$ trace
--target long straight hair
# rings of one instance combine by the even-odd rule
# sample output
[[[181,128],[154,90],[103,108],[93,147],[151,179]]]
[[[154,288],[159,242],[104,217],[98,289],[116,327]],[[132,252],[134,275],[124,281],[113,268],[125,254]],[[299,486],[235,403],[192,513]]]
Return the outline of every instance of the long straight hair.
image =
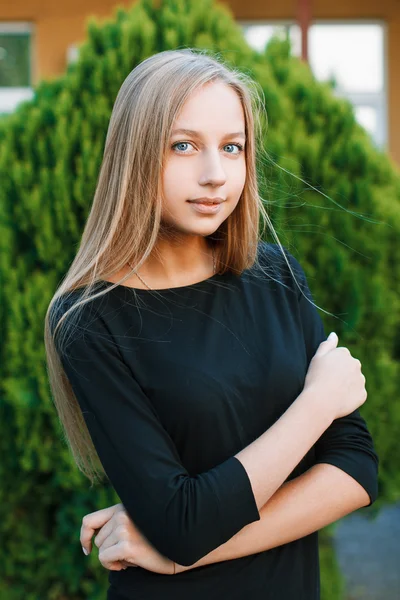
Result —
[[[244,111],[246,140],[245,148],[246,178],[241,196],[235,209],[219,227],[216,235],[209,236],[214,246],[220,275],[227,271],[239,274],[257,262],[257,248],[267,225],[281,251],[298,287],[299,286],[259,194],[257,176],[258,155],[262,150],[262,119],[266,118],[261,89],[256,82],[244,73],[227,65],[220,59],[201,50],[187,48],[161,52],[149,57],[134,68],[125,79],[115,100],[106,137],[104,152],[93,201],[75,258],[51,300],[45,316],[44,336],[49,383],[64,434],[78,468],[94,483],[105,475],[72,388],[65,374],[54,339],[58,329],[73,310],[78,315],[78,308],[108,292],[131,276],[150,255],[159,235],[162,203],[162,175],[174,121],[190,95],[203,86],[212,82],[223,82],[237,93]],[[125,268],[129,260],[133,268],[113,286],[107,286],[98,291],[96,284]],[[77,300],[55,321],[59,298],[70,298],[72,291],[83,288]]]

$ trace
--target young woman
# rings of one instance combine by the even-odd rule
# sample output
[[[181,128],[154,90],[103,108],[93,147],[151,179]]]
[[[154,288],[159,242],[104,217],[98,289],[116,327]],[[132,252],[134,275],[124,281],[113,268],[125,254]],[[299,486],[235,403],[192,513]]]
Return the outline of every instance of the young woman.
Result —
[[[268,600],[316,600],[320,597],[317,530],[359,508],[371,504],[377,496],[377,458],[368,429],[358,410],[367,396],[360,362],[345,348],[337,348],[337,335],[327,339],[300,264],[279,242],[257,190],[256,161],[260,145],[262,105],[254,82],[205,53],[189,49],[159,53],[143,61],[127,77],[118,94],[111,117],[97,188],[78,252],[64,280],[51,301],[46,317],[45,338],[50,382],[59,415],[78,467],[93,481],[105,474],[121,499],[121,504],[85,516],[80,539],[88,551],[95,531],[100,560],[110,570],[108,600],[205,600]],[[277,244],[264,243],[258,230],[263,217]]]

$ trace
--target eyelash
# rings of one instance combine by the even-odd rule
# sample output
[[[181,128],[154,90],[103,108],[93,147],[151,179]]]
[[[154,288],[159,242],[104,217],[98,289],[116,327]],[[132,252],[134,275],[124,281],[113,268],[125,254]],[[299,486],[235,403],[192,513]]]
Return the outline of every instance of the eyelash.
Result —
[[[236,146],[239,150],[239,151],[236,155],[236,156],[239,156],[240,153],[243,152],[244,148],[241,144],[237,143],[230,143],[232,144],[227,144],[224,146]],[[173,149],[175,149],[175,147],[181,144],[188,144],[193,145],[189,142],[176,142],[170,147]],[[185,154],[186,152],[181,151],[177,151],[178,154]],[[229,153],[227,154],[231,154],[234,156],[235,156],[235,154]]]

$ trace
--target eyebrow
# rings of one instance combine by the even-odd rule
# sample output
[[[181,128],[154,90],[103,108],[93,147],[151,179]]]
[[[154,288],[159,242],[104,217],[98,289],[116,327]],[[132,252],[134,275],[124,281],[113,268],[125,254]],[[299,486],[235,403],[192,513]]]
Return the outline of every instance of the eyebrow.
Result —
[[[171,135],[174,135],[179,133],[183,133],[188,135],[192,135],[197,137],[201,137],[201,133],[190,129],[182,128],[180,128],[173,131],[172,131]],[[244,139],[246,138],[245,134],[243,131],[241,131],[237,132],[224,134],[223,138],[234,137],[241,137]]]

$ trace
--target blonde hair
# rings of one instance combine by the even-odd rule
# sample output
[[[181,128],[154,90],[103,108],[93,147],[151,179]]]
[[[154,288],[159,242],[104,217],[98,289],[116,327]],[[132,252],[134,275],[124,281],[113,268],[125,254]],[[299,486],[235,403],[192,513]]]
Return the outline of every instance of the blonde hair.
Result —
[[[264,234],[260,232],[260,226],[267,224],[282,253],[298,287],[300,288],[259,195],[257,176],[257,159],[262,151],[263,117],[267,116],[263,107],[262,92],[255,81],[241,71],[226,66],[221,59],[208,55],[206,50],[185,49],[163,51],[144,60],[129,73],[119,90],[112,112],[107,133],[103,158],[92,205],[75,258],[50,302],[45,318],[44,337],[49,381],[55,404],[67,441],[78,468],[93,482],[105,475],[72,388],[63,370],[54,340],[57,330],[72,311],[105,294],[131,276],[151,254],[159,233],[162,202],[162,173],[173,123],[192,92],[211,82],[223,82],[238,93],[244,111],[246,134],[245,156],[247,172],[243,192],[235,209],[218,229],[218,235],[209,236],[214,246],[220,274],[229,271],[239,274],[257,262],[257,247]],[[113,286],[107,286],[96,292],[97,283],[122,270],[129,261],[134,268]],[[59,299],[71,297],[71,293],[79,288],[83,289],[77,300],[56,320]]]

